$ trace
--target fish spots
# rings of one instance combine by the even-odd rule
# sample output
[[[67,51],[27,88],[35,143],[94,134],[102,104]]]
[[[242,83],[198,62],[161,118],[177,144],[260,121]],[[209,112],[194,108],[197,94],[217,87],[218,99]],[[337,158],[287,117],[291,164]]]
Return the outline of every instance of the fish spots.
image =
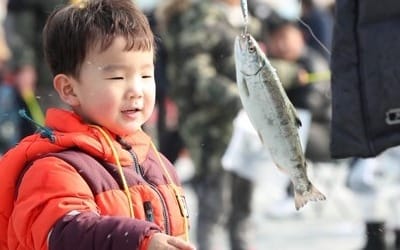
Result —
[[[285,126],[289,124],[289,120],[285,119],[281,119],[283,120],[280,120],[280,125]]]

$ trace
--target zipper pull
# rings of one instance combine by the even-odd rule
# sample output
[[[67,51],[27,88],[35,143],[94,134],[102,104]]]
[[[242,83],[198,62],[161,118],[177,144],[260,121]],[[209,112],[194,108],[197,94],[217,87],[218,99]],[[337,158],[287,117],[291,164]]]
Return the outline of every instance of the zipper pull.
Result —
[[[187,205],[186,200],[184,195],[176,195],[176,199],[178,203],[180,210],[182,216],[188,218],[189,218],[189,214]]]
[[[146,201],[143,203],[145,214],[146,220],[150,222],[154,222],[153,210],[152,205],[150,201]]]

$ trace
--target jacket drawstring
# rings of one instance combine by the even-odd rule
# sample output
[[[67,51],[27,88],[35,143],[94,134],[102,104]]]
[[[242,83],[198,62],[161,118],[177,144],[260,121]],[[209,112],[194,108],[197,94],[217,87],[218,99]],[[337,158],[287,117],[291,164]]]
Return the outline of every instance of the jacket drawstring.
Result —
[[[129,190],[125,176],[123,172],[122,166],[121,164],[116,150],[109,135],[100,127],[95,125],[89,125],[92,127],[96,128],[102,134],[109,145],[111,149],[113,157],[114,157],[116,165],[117,165],[118,171],[122,181],[123,187],[124,192],[127,197],[129,206],[130,216],[132,218],[134,218],[134,212],[132,199]]]
[[[157,156],[161,166],[172,188],[176,198],[179,206],[181,210],[182,215],[184,219],[185,235],[185,240],[189,242],[189,225],[188,220],[187,209],[186,205],[181,197],[182,195],[178,190],[176,185],[171,177],[154,144],[154,143],[150,142],[152,147]],[[104,137],[111,148],[114,159],[118,168],[119,174],[122,180],[124,191],[127,197],[129,205],[130,213],[131,218],[134,218],[134,214],[133,205],[131,197],[124,173],[123,172],[121,163],[120,163],[118,155],[116,150],[109,135],[100,127],[95,125],[89,125],[99,130]]]
[[[27,115],[26,110],[22,109],[17,113],[22,117],[32,123],[37,127],[42,138],[48,138],[53,144],[55,141],[55,137],[53,132],[51,129],[40,124]]]
[[[162,160],[160,155],[153,142],[151,142],[151,145],[153,149],[156,154],[162,168],[168,180],[169,181],[174,193],[183,217],[184,218],[185,236],[185,240],[189,242],[189,228],[187,207],[184,200],[181,198],[182,194],[179,192],[177,187],[170,175],[167,169]]]

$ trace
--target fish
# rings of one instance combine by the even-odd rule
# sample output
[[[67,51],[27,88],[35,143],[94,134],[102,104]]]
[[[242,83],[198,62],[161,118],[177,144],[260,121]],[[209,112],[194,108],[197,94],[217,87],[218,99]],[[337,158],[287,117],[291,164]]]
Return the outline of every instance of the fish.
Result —
[[[252,124],[256,130],[263,144],[269,151],[274,164],[282,171],[288,175],[294,187],[294,198],[296,211],[298,210],[310,201],[317,201],[326,199],[325,195],[316,188],[309,179],[307,172],[307,163],[303,151],[299,136],[298,129],[301,125],[301,122],[297,115],[295,108],[289,99],[284,89],[276,71],[252,35],[246,32],[241,34],[236,37],[234,45],[234,53],[236,72],[236,80],[241,101],[246,112]]]

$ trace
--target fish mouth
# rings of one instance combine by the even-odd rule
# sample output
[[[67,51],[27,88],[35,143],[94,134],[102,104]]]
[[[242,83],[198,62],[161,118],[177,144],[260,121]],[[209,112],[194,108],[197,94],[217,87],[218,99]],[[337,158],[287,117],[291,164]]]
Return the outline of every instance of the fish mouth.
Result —
[[[238,36],[237,41],[238,39],[238,44],[241,51],[243,51],[247,50],[249,38],[249,36],[245,34],[242,34]]]
[[[240,50],[240,51],[244,51],[249,53],[252,54],[256,53],[257,51],[255,42],[250,35],[251,34],[245,33],[247,34],[241,34],[238,38],[238,42]]]

